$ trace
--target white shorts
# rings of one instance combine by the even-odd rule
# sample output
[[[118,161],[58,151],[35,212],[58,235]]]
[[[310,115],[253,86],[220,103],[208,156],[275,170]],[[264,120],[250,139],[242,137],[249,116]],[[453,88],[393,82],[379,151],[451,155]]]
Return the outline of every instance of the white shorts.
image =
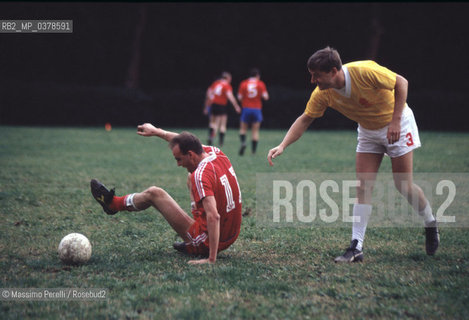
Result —
[[[389,145],[387,137],[388,126],[375,130],[369,130],[364,128],[359,125],[357,130],[358,132],[358,142],[356,152],[363,153],[371,153],[386,154],[393,158],[401,156],[421,146],[417,125],[412,110],[406,105],[402,114],[401,125],[401,129],[399,141]]]

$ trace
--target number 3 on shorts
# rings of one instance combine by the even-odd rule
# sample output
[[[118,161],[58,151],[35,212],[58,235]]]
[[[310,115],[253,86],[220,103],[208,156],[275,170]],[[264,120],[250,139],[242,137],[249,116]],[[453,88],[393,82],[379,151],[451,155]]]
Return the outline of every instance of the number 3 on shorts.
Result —
[[[413,138],[412,140],[412,135],[410,132],[406,134],[406,139],[408,140],[406,144],[406,145],[410,147],[410,146],[414,145]]]

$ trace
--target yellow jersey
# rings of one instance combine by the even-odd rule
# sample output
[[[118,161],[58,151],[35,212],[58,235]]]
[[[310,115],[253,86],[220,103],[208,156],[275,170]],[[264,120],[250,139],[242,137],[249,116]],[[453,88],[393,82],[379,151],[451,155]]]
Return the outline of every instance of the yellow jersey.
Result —
[[[350,119],[358,123],[366,129],[374,130],[382,128],[389,124],[392,118],[395,103],[394,90],[397,74],[371,60],[347,63],[342,66],[345,76],[345,87],[339,90],[333,88],[321,90],[317,87],[312,93],[307,105],[304,113],[313,118],[322,117],[327,107],[330,107],[338,111]]]

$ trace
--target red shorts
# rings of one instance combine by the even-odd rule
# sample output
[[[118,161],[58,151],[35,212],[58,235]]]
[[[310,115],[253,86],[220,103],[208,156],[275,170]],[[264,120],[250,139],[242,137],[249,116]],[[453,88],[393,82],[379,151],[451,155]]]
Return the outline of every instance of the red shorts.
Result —
[[[186,245],[186,249],[187,253],[195,255],[209,255],[209,241],[208,234],[201,224],[196,220],[193,225],[188,229],[187,234],[192,243]],[[239,229],[236,234],[228,238],[229,240],[223,242],[219,242],[218,251],[219,252],[226,249],[235,242],[239,234]],[[226,238],[221,235],[220,233],[220,238]]]

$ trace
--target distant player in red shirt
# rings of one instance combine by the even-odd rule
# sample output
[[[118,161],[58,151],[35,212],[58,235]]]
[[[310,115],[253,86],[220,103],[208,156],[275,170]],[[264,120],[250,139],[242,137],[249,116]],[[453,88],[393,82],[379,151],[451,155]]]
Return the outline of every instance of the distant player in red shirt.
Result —
[[[228,158],[217,147],[203,146],[198,138],[187,132],[179,134],[163,130],[148,123],[138,126],[138,134],[142,136],[157,136],[168,141],[178,166],[186,168],[190,174],[187,182],[190,192],[192,211],[192,217],[187,214],[164,189],[154,186],[149,188],[142,192],[130,194],[122,197],[115,196],[113,189],[109,190],[101,183],[95,179],[91,180],[91,191],[93,196],[101,205],[106,213],[111,215],[121,211],[139,211],[144,210],[152,206],[157,209],[184,241],[173,245],[176,250],[192,255],[203,255],[209,258],[198,260],[190,260],[189,264],[215,263],[218,252],[228,248],[238,237],[242,220],[241,213],[242,208],[241,193],[235,172]]]
[[[227,107],[228,100],[230,101],[238,114],[242,111],[233,94],[231,84],[232,79],[231,74],[227,72],[223,72],[220,79],[217,80],[207,89],[205,103],[204,114],[208,115],[210,109],[209,132],[208,145],[213,145],[213,139],[216,135],[219,129],[219,146],[223,146],[225,131],[226,133],[227,116],[228,112]]]
[[[258,69],[255,68],[250,71],[250,77],[247,79],[241,82],[238,92],[238,98],[241,102],[243,108],[240,120],[240,133],[241,147],[239,151],[239,155],[243,155],[246,147],[246,134],[249,124],[251,124],[252,136],[252,153],[254,154],[256,151],[259,138],[259,131],[261,123],[263,119],[262,114],[262,99],[267,100],[270,98],[264,82],[260,80],[260,73]]]

